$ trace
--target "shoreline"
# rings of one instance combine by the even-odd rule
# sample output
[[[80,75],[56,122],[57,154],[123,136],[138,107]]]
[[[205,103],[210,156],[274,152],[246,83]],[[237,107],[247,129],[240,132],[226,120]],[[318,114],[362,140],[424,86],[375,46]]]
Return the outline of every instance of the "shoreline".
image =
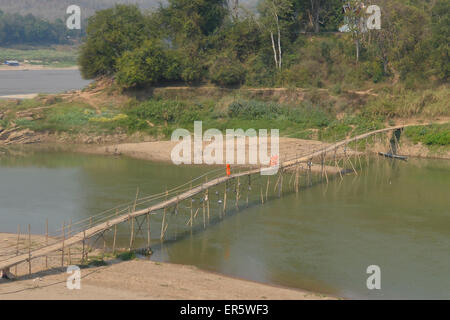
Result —
[[[71,70],[79,70],[79,66],[58,67],[42,65],[22,64],[18,65],[20,66],[14,66],[0,65],[0,72],[3,71],[31,71],[42,70],[50,71]]]
[[[0,299],[39,299],[74,300],[85,299],[89,300],[120,299],[143,300],[149,299],[154,300],[164,299],[173,300],[181,299],[186,300],[319,300],[339,299],[331,295],[312,292],[305,290],[258,282],[204,270],[194,266],[153,261],[145,259],[137,259],[126,261],[115,259],[106,260],[107,266],[81,268],[81,290],[67,290],[66,285],[67,276],[66,267],[60,268],[61,258],[59,253],[48,258],[50,269],[45,271],[45,257],[38,258],[32,261],[33,271],[32,276],[28,275],[28,264],[24,263],[18,266],[18,278],[14,280],[0,279]],[[15,246],[17,239],[17,235],[9,233],[0,233],[0,254]],[[38,242],[43,240],[43,236],[32,235],[32,242]],[[27,235],[22,234],[20,241],[21,246],[25,246]],[[71,248],[76,252],[77,246]]]

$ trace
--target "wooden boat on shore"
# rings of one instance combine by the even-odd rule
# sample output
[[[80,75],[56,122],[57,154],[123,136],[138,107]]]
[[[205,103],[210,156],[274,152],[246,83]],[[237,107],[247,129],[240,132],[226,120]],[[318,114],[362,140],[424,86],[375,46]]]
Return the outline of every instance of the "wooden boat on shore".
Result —
[[[407,161],[408,159],[408,157],[399,155],[395,155],[395,154],[379,152],[378,154],[385,157],[399,160]]]

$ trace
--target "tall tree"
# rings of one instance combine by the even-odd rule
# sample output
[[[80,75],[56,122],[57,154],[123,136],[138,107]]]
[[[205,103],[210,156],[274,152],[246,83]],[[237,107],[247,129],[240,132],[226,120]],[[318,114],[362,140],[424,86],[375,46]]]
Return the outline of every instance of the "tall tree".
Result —
[[[116,64],[117,60],[121,57],[124,52],[133,50],[140,46],[141,43],[148,38],[148,34],[145,20],[137,6],[118,5],[113,8],[97,12],[94,16],[89,19],[87,30],[87,37],[86,42],[82,45],[79,60],[82,74],[86,78],[92,78],[102,75],[110,75],[117,71]]]
[[[292,0],[296,12],[301,18],[303,24],[307,26],[307,29],[313,30],[315,33],[319,33],[323,27],[329,30],[336,30],[339,23],[342,23],[342,0]]]
[[[432,59],[435,72],[441,80],[447,81],[450,76],[450,56],[449,52],[450,34],[450,6],[447,0],[438,0],[432,10],[431,32],[432,31],[431,43],[433,50]]]
[[[282,69],[283,50],[282,49],[282,33],[286,26],[286,22],[292,17],[293,11],[293,3],[289,0],[265,0],[260,3],[259,10],[261,14],[261,20],[259,25],[269,34],[273,52],[275,65],[278,70]]]
[[[364,20],[365,14],[365,10],[364,3],[359,0],[351,0],[344,6],[345,16],[346,20],[349,31],[355,43],[356,51],[356,61],[359,62],[360,54],[361,43],[363,35],[365,31]]]

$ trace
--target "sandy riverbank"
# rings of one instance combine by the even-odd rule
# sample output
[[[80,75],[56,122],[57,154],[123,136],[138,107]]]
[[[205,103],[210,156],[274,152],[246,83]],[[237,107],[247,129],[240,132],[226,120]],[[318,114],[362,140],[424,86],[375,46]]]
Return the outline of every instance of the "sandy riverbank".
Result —
[[[30,94],[26,94],[12,95],[6,95],[0,96],[0,99],[11,99],[18,100],[29,99],[33,99],[35,98],[40,94],[34,93]]]
[[[0,279],[0,300],[11,299],[29,299],[68,300],[87,299],[91,300],[106,299],[183,299],[196,300],[219,299],[259,300],[272,299],[288,300],[335,299],[330,296],[305,291],[273,286],[226,276],[201,270],[197,267],[156,262],[147,260],[134,260],[130,261],[110,260],[106,266],[81,269],[81,290],[67,290],[66,283],[68,275],[65,269],[58,267],[44,271],[45,257],[35,259],[32,263],[33,275],[27,276],[28,264],[24,263],[18,267],[19,277],[15,280]],[[17,236],[13,234],[0,234],[0,255],[15,248],[17,241]],[[61,263],[61,253],[57,253],[47,259],[50,266]],[[36,244],[44,240],[43,236],[32,236],[32,243]],[[22,248],[26,247],[27,243],[26,235],[22,235],[20,242]],[[75,259],[79,248],[72,248],[73,259]]]
[[[55,66],[38,65],[28,64],[24,63],[26,64],[21,64],[18,66],[16,66],[0,65],[0,71],[19,71],[38,70],[78,70],[79,68],[78,66],[62,67],[53,67]]]
[[[128,143],[122,143],[103,145],[85,145],[77,147],[76,150],[84,153],[106,155],[122,155],[139,159],[146,160],[166,162],[172,162],[171,153],[178,142],[166,141],[152,141],[150,142]],[[291,160],[311,153],[329,146],[331,144],[315,140],[308,140],[279,137],[279,161],[284,161]],[[249,164],[249,141],[247,137],[245,145],[234,144],[234,163],[237,163],[237,155],[245,154],[245,164]],[[223,160],[227,159],[226,143],[224,138],[223,145]],[[191,147],[191,159],[194,159],[194,146],[192,142]],[[270,138],[267,144],[269,153],[271,149]],[[209,143],[204,141],[203,146],[204,151]]]

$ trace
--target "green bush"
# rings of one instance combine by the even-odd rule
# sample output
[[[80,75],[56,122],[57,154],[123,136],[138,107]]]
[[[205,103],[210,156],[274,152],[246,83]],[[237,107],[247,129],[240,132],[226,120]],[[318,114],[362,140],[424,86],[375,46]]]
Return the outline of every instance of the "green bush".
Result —
[[[321,127],[327,126],[330,121],[330,116],[326,112],[314,107],[309,104],[305,104],[295,107],[277,104],[272,102],[264,102],[252,100],[248,101],[242,100],[233,102],[229,105],[228,112],[228,116],[231,118],[237,118],[247,120],[288,120],[302,126]]]
[[[147,40],[142,45],[142,46],[132,51],[125,52],[122,57],[118,59],[117,64],[117,74],[116,72],[117,83],[124,88],[137,87],[142,87],[146,85],[155,84],[162,80],[165,80],[165,76],[168,66],[168,58],[160,44],[154,41]]]
[[[441,125],[419,126],[406,127],[405,132],[406,136],[411,139],[415,144],[420,142],[430,146],[434,145],[441,146],[446,146],[450,145],[450,124],[443,124]]]
[[[235,59],[231,59],[227,57],[218,57],[214,62],[210,68],[209,72],[209,76],[212,82],[218,85],[223,86],[241,85],[244,81],[246,72],[244,67],[239,61]]]
[[[138,48],[147,37],[146,28],[146,22],[143,15],[137,6],[127,5],[117,5],[113,8],[99,11],[89,19],[87,30],[87,38],[85,42],[81,47],[79,59],[79,63],[82,74],[86,78],[93,78],[103,75],[113,75],[117,70],[117,59],[123,55],[126,51],[130,51]]]

